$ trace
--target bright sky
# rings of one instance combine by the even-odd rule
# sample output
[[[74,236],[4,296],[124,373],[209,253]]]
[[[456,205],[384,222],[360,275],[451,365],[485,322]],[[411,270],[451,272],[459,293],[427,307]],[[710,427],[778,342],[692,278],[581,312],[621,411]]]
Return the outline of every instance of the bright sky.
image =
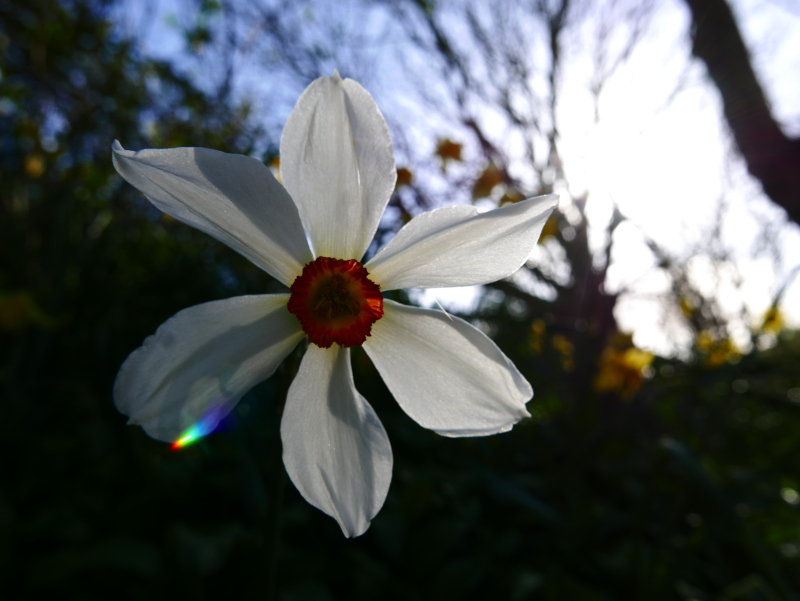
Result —
[[[800,260],[800,227],[786,223],[781,211],[769,202],[733,152],[722,117],[721,102],[715,89],[706,80],[704,66],[690,57],[688,11],[681,0],[659,0],[647,32],[630,57],[609,79],[599,101],[597,122],[590,87],[593,70],[593,33],[598,23],[590,18],[564,42],[567,52],[558,110],[561,152],[570,189],[575,195],[589,191],[588,215],[597,232],[602,232],[615,202],[631,221],[617,228],[609,285],[613,290],[629,290],[615,312],[622,327],[634,333],[636,344],[666,354],[689,341],[675,324],[664,324],[662,304],[653,297],[664,291],[668,281],[656,268],[643,243],[643,232],[670,251],[688,258],[687,249],[700,246],[707,238],[720,202],[724,200],[723,240],[731,250],[728,266],[715,273],[707,256],[692,256],[689,269],[699,288],[717,296],[730,315],[733,339],[745,340],[748,324],[735,317],[744,304],[753,320],[767,309],[774,294]],[[732,4],[754,59],[754,65],[778,118],[790,134],[800,135],[800,6],[793,0],[732,0]],[[390,123],[413,121],[429,145],[434,142],[431,132],[448,135],[434,117],[422,115],[411,100],[379,77],[373,93]],[[184,50],[181,40],[166,23],[178,0],[161,0],[141,16],[132,5],[124,15],[127,31],[149,13],[163,15],[147,32],[145,51],[173,60]],[[416,296],[424,305],[435,306],[436,299],[454,312],[473,306],[480,288],[431,290]],[[770,223],[784,262],[780,266],[767,257],[753,258],[751,252],[764,223]],[[782,307],[792,325],[800,326],[800,277],[784,296]],[[377,55],[389,80],[402,79],[388,52]],[[263,95],[279,93],[264,83]],[[624,43],[624,28],[612,45]],[[734,286],[737,274],[744,277],[741,287]],[[291,104],[278,109],[287,115]]]
[[[587,209],[592,222],[602,228],[611,215],[614,201],[631,222],[618,228],[608,283],[611,290],[631,290],[617,306],[616,315],[621,327],[635,333],[636,344],[668,355],[675,343],[689,344],[689,336],[674,323],[667,340],[661,302],[651,297],[667,290],[668,280],[657,269],[642,241],[642,232],[679,256],[702,242],[712,226],[721,199],[725,200],[723,239],[732,251],[730,265],[715,275],[707,256],[697,255],[690,260],[690,273],[701,292],[716,296],[731,318],[731,336],[745,345],[749,324],[737,319],[743,304],[752,316],[760,316],[769,308],[774,294],[800,262],[800,227],[785,222],[782,212],[769,201],[733,152],[722,117],[721,101],[715,89],[705,80],[705,66],[691,59],[688,41],[689,14],[681,1],[660,2],[646,35],[629,59],[609,80],[599,105],[599,122],[595,122],[593,99],[588,88],[592,70],[588,48],[576,49],[566,67],[559,109],[562,157],[572,192],[590,191]],[[789,75],[800,73],[800,5],[791,13],[778,2],[740,0],[733,3],[758,71],[778,117],[788,133],[800,133],[800,78]],[[768,257],[749,257],[763,221],[775,222],[784,264],[778,267]],[[472,307],[480,290],[431,290],[418,297],[424,304],[433,305],[436,299],[453,310]],[[800,276],[784,295],[781,307],[791,325],[800,326]],[[734,285],[737,275],[742,276],[742,286]]]
[[[800,260],[800,228],[793,224],[783,224],[782,212],[766,199],[758,184],[747,174],[745,165],[732,151],[722,117],[721,101],[715,89],[706,81],[704,66],[690,59],[688,43],[689,15],[681,2],[662,2],[646,37],[625,66],[611,80],[600,105],[600,122],[595,125],[585,120],[587,110],[569,111],[575,118],[561,120],[564,140],[570,143],[562,148],[573,190],[590,189],[592,209],[598,217],[610,211],[612,199],[635,224],[663,246],[679,254],[702,241],[712,225],[720,199],[724,199],[723,239],[732,250],[730,269],[722,272],[718,290],[720,302],[733,318],[744,303],[752,315],[759,316],[768,308],[774,294]],[[795,133],[800,125],[800,78],[789,75],[800,73],[800,10],[789,12],[776,3],[748,0],[733,3],[776,114]],[[636,227],[624,227],[616,236],[610,288],[632,287],[643,294],[660,291],[668,282],[653,270]],[[630,298],[616,308],[621,325],[635,331],[637,344],[664,351],[657,303]],[[765,257],[752,259],[750,253],[764,221],[775,222],[785,265],[777,266]],[[696,255],[689,265],[700,290],[714,294],[713,279],[708,258]],[[800,278],[785,295],[782,306],[793,325],[800,325]],[[745,324],[734,320],[732,335],[742,341],[746,339]],[[580,98],[579,82],[571,81],[576,89],[563,97]],[[745,277],[738,292],[733,283],[737,271]]]

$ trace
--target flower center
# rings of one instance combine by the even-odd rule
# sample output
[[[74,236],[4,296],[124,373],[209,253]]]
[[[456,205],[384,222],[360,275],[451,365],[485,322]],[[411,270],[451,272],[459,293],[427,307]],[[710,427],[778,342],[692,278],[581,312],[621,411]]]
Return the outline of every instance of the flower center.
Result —
[[[287,309],[297,317],[310,341],[323,348],[328,348],[334,343],[344,347],[360,346],[370,334],[372,325],[383,315],[383,299],[379,286],[370,280],[368,271],[357,261],[320,257],[304,266],[302,274],[297,277],[290,288],[291,294]]]

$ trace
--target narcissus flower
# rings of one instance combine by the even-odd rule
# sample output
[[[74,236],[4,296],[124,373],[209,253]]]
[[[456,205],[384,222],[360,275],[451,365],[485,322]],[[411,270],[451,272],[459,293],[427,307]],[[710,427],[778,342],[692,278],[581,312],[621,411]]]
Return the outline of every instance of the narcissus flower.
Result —
[[[556,196],[535,198],[481,214],[469,206],[449,206],[416,216],[366,264],[360,263],[395,186],[396,170],[389,130],[372,97],[357,83],[335,75],[314,81],[299,99],[286,124],[280,144],[282,186],[263,163],[253,158],[198,148],[126,151],[116,141],[112,149],[115,168],[160,210],[219,239],[291,289],[288,294],[242,296],[187,308],[166,321],[123,363],[114,386],[115,406],[154,438],[178,444],[210,432],[250,388],[269,377],[305,336],[310,341],[287,397],[281,424],[284,463],[290,478],[307,501],[336,519],[347,537],[363,534],[385,500],[391,478],[392,453],[386,432],[370,404],[355,390],[349,348],[362,345],[403,410],[421,425],[445,436],[482,436],[506,431],[528,414],[524,405],[532,396],[531,386],[489,337],[461,319],[383,299],[385,290],[484,284],[510,275],[527,260],[556,201]]]

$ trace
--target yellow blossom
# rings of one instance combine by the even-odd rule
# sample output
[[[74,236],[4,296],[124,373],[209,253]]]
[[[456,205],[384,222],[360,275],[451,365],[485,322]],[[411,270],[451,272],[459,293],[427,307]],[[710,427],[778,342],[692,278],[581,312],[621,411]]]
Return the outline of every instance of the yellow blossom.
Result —
[[[572,372],[575,368],[575,362],[573,357],[574,347],[573,343],[567,339],[564,335],[557,334],[552,337],[551,342],[552,346],[562,355],[562,366],[565,372]]]
[[[599,392],[615,392],[625,399],[629,399],[641,388],[645,372],[655,358],[653,354],[633,346],[632,336],[624,334],[617,334],[603,352],[600,359],[598,372],[594,381],[594,389]]]
[[[24,171],[27,176],[34,179],[40,177],[45,172],[45,161],[43,155],[37,152],[34,152],[26,156],[24,163]]]
[[[691,317],[694,313],[696,308],[693,302],[688,298],[682,295],[679,300],[679,306],[682,312],[685,317]]]
[[[535,319],[531,325],[531,340],[530,345],[533,352],[538,355],[542,352],[542,343],[544,339],[546,330],[546,325],[544,319]]]
[[[784,327],[784,318],[782,313],[777,306],[773,306],[765,313],[760,330],[763,332],[774,334],[778,334]]]
[[[696,341],[696,347],[700,354],[705,356],[704,361],[705,366],[714,369],[722,366],[727,362],[735,362],[741,355],[732,341],[728,337],[720,339],[707,330],[698,333]]]

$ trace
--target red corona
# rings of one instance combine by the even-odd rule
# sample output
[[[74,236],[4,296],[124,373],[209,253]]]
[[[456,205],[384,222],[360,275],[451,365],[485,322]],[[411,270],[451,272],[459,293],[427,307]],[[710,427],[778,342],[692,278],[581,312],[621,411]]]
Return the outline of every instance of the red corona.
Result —
[[[290,288],[291,294],[287,309],[297,317],[310,341],[322,348],[328,348],[334,343],[344,347],[360,346],[370,334],[372,325],[383,316],[383,299],[379,286],[369,279],[369,273],[358,261],[336,259],[328,257],[319,257],[304,267],[302,274],[297,277]]]

